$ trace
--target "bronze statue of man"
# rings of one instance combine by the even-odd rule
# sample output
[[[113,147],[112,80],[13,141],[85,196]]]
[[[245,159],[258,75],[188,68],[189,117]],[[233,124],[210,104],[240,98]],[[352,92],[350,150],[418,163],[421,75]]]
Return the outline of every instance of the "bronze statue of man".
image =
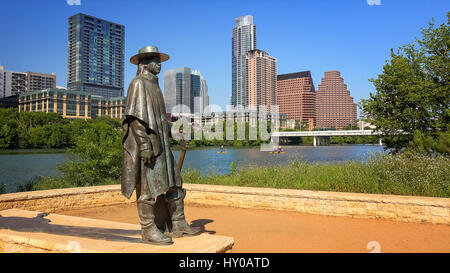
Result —
[[[165,245],[174,243],[171,238],[199,234],[200,229],[191,227],[187,224],[184,214],[184,199],[186,192],[182,187],[182,179],[170,148],[169,137],[172,137],[170,126],[167,120],[164,99],[159,85],[157,76],[161,69],[161,63],[168,60],[170,56],[159,52],[156,46],[148,46],[139,50],[137,54],[130,59],[131,63],[138,65],[137,75],[129,85],[123,123],[124,136],[123,141],[123,155],[122,192],[129,199],[136,188],[137,205],[142,231],[142,240],[147,243]],[[154,218],[168,222],[162,224]],[[165,231],[169,231],[166,236]],[[165,219],[163,214],[167,215]]]

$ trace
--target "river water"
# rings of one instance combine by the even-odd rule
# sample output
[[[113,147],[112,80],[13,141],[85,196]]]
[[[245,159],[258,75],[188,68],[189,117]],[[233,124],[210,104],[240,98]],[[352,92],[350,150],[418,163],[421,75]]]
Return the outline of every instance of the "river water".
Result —
[[[211,172],[222,174],[230,172],[230,164],[234,161],[238,167],[256,165],[286,164],[293,159],[307,160],[312,162],[316,161],[324,163],[343,162],[348,160],[365,161],[371,154],[378,153],[384,153],[383,147],[376,145],[334,145],[314,147],[310,146],[284,146],[285,154],[270,154],[267,152],[263,152],[258,148],[237,148],[227,149],[227,154],[217,154],[218,148],[194,149],[188,150],[185,159],[183,169],[191,168],[200,170],[204,174]],[[5,185],[7,193],[16,191],[17,186],[22,184],[36,176],[53,176],[58,175],[57,165],[65,162],[68,159],[64,153],[19,153],[22,151],[17,151],[18,153],[0,154],[0,185]],[[178,159],[180,151],[173,151],[175,158]]]

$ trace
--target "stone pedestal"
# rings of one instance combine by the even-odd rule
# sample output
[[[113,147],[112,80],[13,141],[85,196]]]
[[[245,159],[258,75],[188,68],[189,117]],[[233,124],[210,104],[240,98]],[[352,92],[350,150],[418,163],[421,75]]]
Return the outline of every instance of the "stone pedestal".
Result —
[[[211,253],[230,252],[235,240],[231,237],[222,236],[203,233],[197,236],[178,238],[174,238],[174,244],[167,246],[159,246],[141,243],[139,225],[100,220],[54,214],[43,217],[37,217],[40,212],[12,209],[0,211],[0,253],[23,252],[78,252],[137,253]]]

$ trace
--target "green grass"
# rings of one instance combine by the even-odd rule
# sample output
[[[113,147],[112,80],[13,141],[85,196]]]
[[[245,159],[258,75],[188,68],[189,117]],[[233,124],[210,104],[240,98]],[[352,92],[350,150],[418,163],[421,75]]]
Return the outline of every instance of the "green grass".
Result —
[[[366,193],[440,197],[450,198],[450,158],[441,156],[432,158],[427,156],[403,154],[374,156],[365,163],[350,161],[339,164],[328,164],[312,163],[305,161],[291,161],[287,167],[279,165],[259,167],[255,166],[235,167],[234,161],[230,166],[230,174],[219,175],[212,172],[204,176],[197,170],[187,170],[182,173],[184,183],[239,186],[277,188],[328,191]],[[72,187],[76,186],[73,182],[62,177],[43,178],[32,181],[19,190],[37,190]],[[100,184],[114,184],[119,182],[111,179],[106,179]]]
[[[446,157],[431,158],[426,156],[400,154],[402,155],[378,155],[363,163],[348,161],[344,163],[331,165],[301,161],[293,161],[287,166],[274,166],[238,168],[227,175],[202,175],[196,170],[189,170],[183,173],[184,181],[196,184],[205,184],[239,186],[278,188],[346,192],[385,194],[443,197],[450,197],[450,159]]]

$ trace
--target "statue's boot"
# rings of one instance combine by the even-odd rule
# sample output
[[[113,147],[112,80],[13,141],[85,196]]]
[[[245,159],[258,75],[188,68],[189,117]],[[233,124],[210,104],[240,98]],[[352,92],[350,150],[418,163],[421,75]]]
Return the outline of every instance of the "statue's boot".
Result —
[[[168,208],[171,218],[172,222],[171,237],[193,236],[197,235],[201,233],[201,229],[197,227],[191,227],[186,221],[184,211],[184,199],[186,194],[186,190],[180,189],[177,197],[175,198],[165,199],[167,200]]]
[[[140,220],[142,231],[142,242],[146,243],[158,245],[169,245],[174,243],[171,238],[163,234],[157,227],[155,223],[154,204],[155,206],[156,201],[138,201],[137,204]]]

